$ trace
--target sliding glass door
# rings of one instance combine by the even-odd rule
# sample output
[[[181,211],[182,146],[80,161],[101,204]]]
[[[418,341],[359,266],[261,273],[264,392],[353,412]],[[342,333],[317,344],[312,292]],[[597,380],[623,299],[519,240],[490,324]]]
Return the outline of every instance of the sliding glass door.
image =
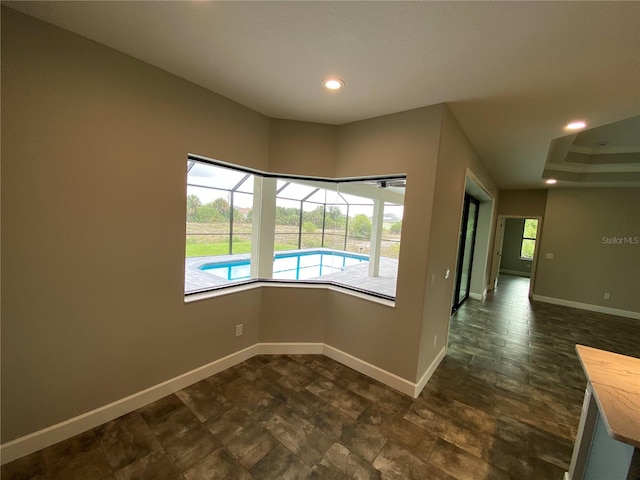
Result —
[[[463,213],[460,232],[458,261],[457,262],[456,279],[452,309],[455,312],[469,296],[473,258],[479,206],[479,202],[474,198],[467,194],[465,194]]]

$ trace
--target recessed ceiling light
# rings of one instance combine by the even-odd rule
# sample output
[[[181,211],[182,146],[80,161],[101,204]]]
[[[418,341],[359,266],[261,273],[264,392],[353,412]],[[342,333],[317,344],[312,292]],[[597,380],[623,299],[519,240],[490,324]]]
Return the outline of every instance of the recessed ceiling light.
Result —
[[[344,85],[344,81],[338,78],[329,78],[324,81],[323,84],[326,89],[334,91],[337,90],[341,89]]]
[[[557,183],[557,180],[552,178],[550,178],[546,180],[545,183],[548,184],[552,185]]]
[[[574,121],[569,123],[565,126],[565,130],[578,130],[582,129],[586,127],[586,122],[582,121]]]

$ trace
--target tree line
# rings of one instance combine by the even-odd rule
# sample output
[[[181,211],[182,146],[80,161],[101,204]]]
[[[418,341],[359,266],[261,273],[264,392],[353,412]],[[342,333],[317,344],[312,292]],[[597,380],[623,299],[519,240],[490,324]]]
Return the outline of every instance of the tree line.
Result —
[[[203,204],[198,196],[192,194],[187,197],[187,221],[195,223],[218,223],[230,221],[231,215],[231,208],[228,202],[223,198],[219,198],[205,204]],[[246,214],[242,213],[237,207],[233,209],[235,223],[252,223],[252,210]]]
[[[223,197],[207,203],[203,204],[197,195],[192,195],[187,196],[187,221],[195,223],[220,223],[230,221],[231,209],[229,204]],[[317,229],[322,229],[324,220],[324,229],[329,230],[344,230],[347,225],[347,217],[337,206],[327,206],[326,213],[323,205],[319,205],[313,210],[303,212],[302,221],[304,232],[312,233]],[[358,214],[349,219],[349,235],[363,237],[370,237],[372,225],[370,219],[364,214]],[[285,226],[298,226],[300,221],[300,212],[299,208],[276,206],[276,225]],[[234,223],[252,223],[252,211],[245,213],[234,207]],[[390,225],[388,229],[389,233],[396,234],[400,233],[402,222],[398,221]]]

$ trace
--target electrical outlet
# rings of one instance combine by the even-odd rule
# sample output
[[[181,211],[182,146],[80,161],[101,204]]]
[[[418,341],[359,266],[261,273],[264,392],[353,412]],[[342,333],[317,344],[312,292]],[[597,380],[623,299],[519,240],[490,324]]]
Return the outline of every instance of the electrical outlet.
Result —
[[[243,332],[243,324],[240,324],[236,325],[236,336],[241,336]]]
[[[445,274],[445,279],[448,279],[450,275],[450,270],[451,269],[447,268]]]
[[[605,300],[609,300],[610,298],[610,293],[604,293],[604,298]]]
[[[434,335],[434,347],[436,347],[437,343],[437,335]]]

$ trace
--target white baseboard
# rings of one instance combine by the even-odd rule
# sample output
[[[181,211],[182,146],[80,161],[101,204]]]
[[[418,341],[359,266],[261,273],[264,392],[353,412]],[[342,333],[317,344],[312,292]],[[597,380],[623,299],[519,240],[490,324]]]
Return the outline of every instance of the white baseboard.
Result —
[[[443,347],[434,360],[429,366],[420,379],[416,386],[415,392],[413,396],[415,399],[420,394],[441,362],[445,358],[446,354],[446,347],[447,346]]]
[[[259,343],[255,345],[257,348],[256,355],[261,354],[269,354],[280,355],[293,354],[291,355],[300,354],[323,354],[324,343]]]
[[[407,395],[414,397],[415,388],[416,384],[385,370],[331,346],[325,344],[324,349],[324,355],[367,376],[376,380]]]
[[[256,344],[156,385],[101,407],[6,443],[0,446],[0,463],[4,464],[84,432],[135,410],[244,361],[256,355],[257,345]]]
[[[530,278],[531,274],[530,272],[512,270],[508,270],[502,269],[498,272],[501,274],[506,274]]]
[[[331,346],[321,343],[258,343],[244,349],[129,396],[67,420],[0,445],[0,464],[4,464],[32,453],[91,429],[135,410],[244,361],[258,354],[322,354],[414,398],[418,395],[443,357],[444,348],[422,378],[420,389],[416,384]]]
[[[473,292],[469,291],[469,297],[475,300],[484,301],[486,298],[488,292],[488,288],[484,288],[482,292],[481,293]]]
[[[553,304],[575,308],[602,313],[640,320],[640,312],[629,311],[596,305],[578,302],[557,298],[538,295],[533,295],[533,300]]]

